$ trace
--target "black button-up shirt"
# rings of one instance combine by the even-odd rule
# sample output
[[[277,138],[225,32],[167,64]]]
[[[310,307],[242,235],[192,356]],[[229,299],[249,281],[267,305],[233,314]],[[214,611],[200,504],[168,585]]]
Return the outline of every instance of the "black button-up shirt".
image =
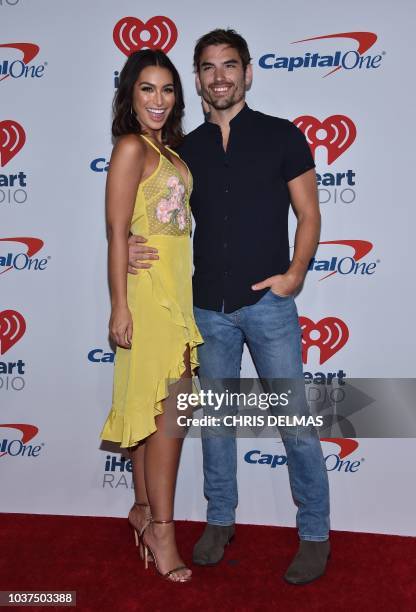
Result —
[[[273,275],[286,272],[290,264],[288,234],[288,214],[290,201],[287,182],[314,167],[314,161],[303,133],[289,121],[253,111],[247,105],[230,121],[230,134],[226,153],[223,148],[221,130],[217,124],[205,122],[187,136],[178,151],[189,167],[194,179],[194,187],[191,199],[192,212],[195,220],[193,296],[195,305],[201,308],[228,313],[257,302],[267,290],[253,291],[250,286]]]

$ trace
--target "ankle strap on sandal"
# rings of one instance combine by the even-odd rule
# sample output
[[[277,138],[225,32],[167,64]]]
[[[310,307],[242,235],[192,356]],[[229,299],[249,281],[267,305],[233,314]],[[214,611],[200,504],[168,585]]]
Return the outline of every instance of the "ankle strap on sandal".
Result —
[[[151,522],[157,524],[169,524],[174,522],[173,519],[169,520],[156,520],[152,519]]]
[[[136,502],[135,500],[134,504],[135,506],[144,507],[150,507],[148,503],[140,502]]]

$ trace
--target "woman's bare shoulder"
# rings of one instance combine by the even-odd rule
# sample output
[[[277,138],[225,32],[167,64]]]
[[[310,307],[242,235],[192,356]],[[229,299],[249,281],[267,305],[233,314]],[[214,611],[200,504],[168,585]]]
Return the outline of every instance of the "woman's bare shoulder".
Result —
[[[117,138],[113,150],[113,154],[117,154],[130,157],[132,156],[137,157],[137,156],[142,157],[146,154],[146,145],[143,139],[137,134],[126,134]]]

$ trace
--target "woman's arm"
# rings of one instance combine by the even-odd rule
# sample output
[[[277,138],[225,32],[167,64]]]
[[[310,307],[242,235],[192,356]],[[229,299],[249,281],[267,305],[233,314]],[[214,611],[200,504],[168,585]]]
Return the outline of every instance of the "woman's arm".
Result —
[[[134,135],[127,135],[120,138],[113,149],[108,174],[106,188],[106,212],[108,236],[108,253],[109,279],[112,310],[110,322],[110,334],[117,344],[125,348],[130,348],[132,335],[132,320],[127,303],[127,281],[128,249],[127,242],[138,186],[141,180],[145,163],[145,153],[146,149],[143,141]]]

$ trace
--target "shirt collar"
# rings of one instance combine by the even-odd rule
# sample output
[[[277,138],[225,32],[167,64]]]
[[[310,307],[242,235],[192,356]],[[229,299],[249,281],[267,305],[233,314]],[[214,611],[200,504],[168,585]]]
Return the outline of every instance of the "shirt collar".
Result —
[[[240,111],[230,122],[230,126],[234,127],[235,125],[239,125],[241,124],[248,119],[249,116],[252,111],[251,110],[248,106],[246,102],[244,106]]]
[[[241,125],[248,119],[250,115],[253,112],[248,106],[246,102],[245,104],[238,114],[230,120],[230,128],[234,128]],[[212,126],[212,127],[217,129],[219,128],[218,124],[210,122],[209,120],[205,119],[205,123],[208,127]]]

